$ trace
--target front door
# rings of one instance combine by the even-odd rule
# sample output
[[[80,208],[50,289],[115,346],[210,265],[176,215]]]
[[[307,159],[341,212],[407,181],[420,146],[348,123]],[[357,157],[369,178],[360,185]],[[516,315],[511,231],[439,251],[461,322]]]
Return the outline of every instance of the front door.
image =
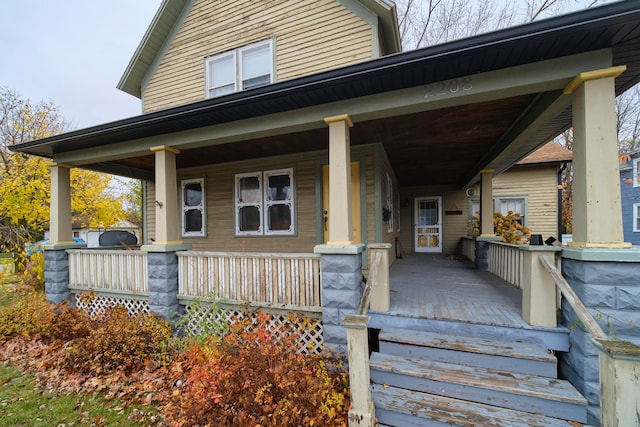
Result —
[[[360,193],[360,162],[351,162],[351,187],[352,209],[352,217],[353,243],[361,243],[361,224]],[[329,166],[324,164],[323,169],[323,238],[325,245],[329,237],[328,232],[330,219],[329,208]]]
[[[415,252],[442,252],[442,230],[441,197],[424,197],[415,199]]]

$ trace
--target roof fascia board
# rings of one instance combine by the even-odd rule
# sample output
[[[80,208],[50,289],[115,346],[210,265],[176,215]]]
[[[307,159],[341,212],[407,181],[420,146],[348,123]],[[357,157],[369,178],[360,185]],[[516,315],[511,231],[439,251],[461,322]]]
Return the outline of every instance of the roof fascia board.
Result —
[[[138,76],[148,74],[150,64],[145,64],[141,59],[146,52],[156,58],[158,55],[157,49],[152,42],[152,37],[158,37],[166,39],[167,35],[161,35],[163,31],[160,24],[162,23],[171,28],[171,34],[174,30],[175,26],[175,21],[172,23],[165,22],[171,20],[175,20],[170,10],[170,6],[175,6],[181,10],[182,17],[186,3],[190,3],[188,9],[190,10],[193,0],[164,0],[159,7],[141,41],[128,64],[120,80],[117,85],[117,88],[138,98],[141,98],[141,88],[142,84],[141,80]]]
[[[150,146],[169,145],[179,149],[186,149],[321,128],[325,126],[323,118],[347,112],[354,122],[372,120],[397,115],[406,114],[547,91],[562,90],[566,84],[582,71],[601,68],[611,61],[610,49],[596,51],[484,73],[472,76],[473,90],[459,90],[429,97],[430,91],[439,84],[416,87],[305,108],[168,134],[154,136],[97,147],[61,153],[54,156],[54,161],[78,165],[148,154]],[[446,88],[449,83],[456,82],[460,85],[462,78],[441,82]]]
[[[380,44],[380,31],[378,23],[378,15],[373,11],[367,7],[359,0],[337,0],[342,6],[349,10],[364,21],[371,27],[372,35],[372,57],[376,58],[380,56],[381,49]]]
[[[154,75],[166,53],[181,28],[193,6],[196,0],[187,0],[178,19],[175,22],[172,28],[161,47],[155,54],[153,62],[149,66],[140,84],[141,89],[142,108],[144,112],[145,99],[142,95],[146,92],[146,87],[152,75]],[[203,60],[203,68],[204,66],[204,58]]]

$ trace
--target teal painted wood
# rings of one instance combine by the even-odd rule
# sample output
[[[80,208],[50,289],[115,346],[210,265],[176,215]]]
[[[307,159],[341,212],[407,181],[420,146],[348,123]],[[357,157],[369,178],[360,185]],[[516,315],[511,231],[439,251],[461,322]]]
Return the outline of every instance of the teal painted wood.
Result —
[[[551,328],[532,328],[508,327],[497,325],[478,324],[467,321],[433,319],[418,317],[402,316],[377,312],[370,312],[370,318],[369,327],[377,329],[391,328],[416,330],[455,335],[472,336],[487,339],[499,339],[503,341],[517,341],[539,345],[544,348],[552,350],[565,352],[569,350],[569,329],[565,327]]]
[[[469,366],[501,370],[553,378],[557,378],[557,359],[553,354],[540,346],[516,341],[505,341],[493,338],[489,339],[411,330],[395,329],[383,329],[379,335],[379,348],[381,353],[392,354],[426,360],[453,363]]]
[[[527,427],[534,426],[557,427],[567,427],[568,423],[564,420],[550,417],[459,400],[416,391],[409,391],[390,386],[385,386],[374,384],[372,388],[372,399],[376,408],[376,415],[380,423],[378,427],[406,427],[459,426],[480,427],[484,426]]]
[[[459,365],[448,363],[415,360],[399,356],[377,353],[373,353],[370,360],[372,382],[449,397],[511,409],[586,423],[586,401],[567,381]]]

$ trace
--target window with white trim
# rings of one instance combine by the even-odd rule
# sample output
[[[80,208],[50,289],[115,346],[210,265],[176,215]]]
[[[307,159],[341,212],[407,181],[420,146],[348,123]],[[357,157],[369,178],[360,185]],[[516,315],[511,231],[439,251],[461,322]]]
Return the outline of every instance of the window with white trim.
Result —
[[[633,160],[632,176],[633,182],[633,186],[636,187],[640,187],[640,158],[637,158]]]
[[[206,58],[206,97],[211,98],[224,95],[238,91],[251,89],[269,84],[274,81],[274,72],[272,39],[255,43],[221,54]]]
[[[236,213],[236,235],[291,235],[295,234],[294,213],[294,184],[293,169],[282,169],[268,171],[237,174],[235,179],[236,185],[235,199]]]
[[[637,204],[633,204],[633,232],[640,232],[640,203],[635,203]]]
[[[521,214],[517,220],[519,223],[526,226],[527,222],[526,223],[527,198],[523,196],[516,196],[512,197],[493,197],[493,211],[498,212],[506,216],[510,210],[515,214]],[[470,202],[469,215],[471,220],[478,215],[479,218],[480,204],[480,199],[472,199]]]
[[[185,237],[205,236],[206,215],[204,178],[197,179],[189,179],[181,181],[181,206],[182,228],[182,236]]]

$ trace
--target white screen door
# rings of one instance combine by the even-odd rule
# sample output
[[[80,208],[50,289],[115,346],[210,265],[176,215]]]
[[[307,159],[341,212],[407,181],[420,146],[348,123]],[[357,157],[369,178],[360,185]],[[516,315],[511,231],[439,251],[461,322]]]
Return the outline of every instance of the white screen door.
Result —
[[[415,199],[415,252],[442,252],[442,226],[441,197],[425,197]]]

